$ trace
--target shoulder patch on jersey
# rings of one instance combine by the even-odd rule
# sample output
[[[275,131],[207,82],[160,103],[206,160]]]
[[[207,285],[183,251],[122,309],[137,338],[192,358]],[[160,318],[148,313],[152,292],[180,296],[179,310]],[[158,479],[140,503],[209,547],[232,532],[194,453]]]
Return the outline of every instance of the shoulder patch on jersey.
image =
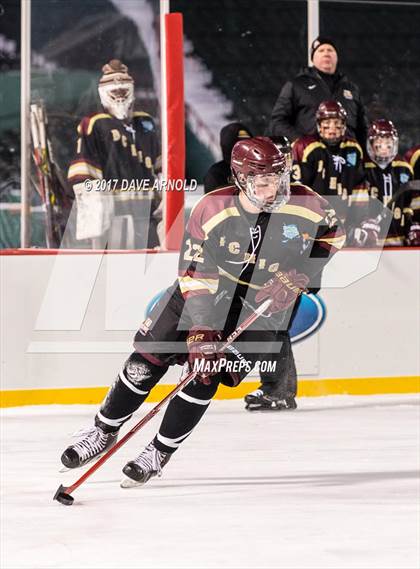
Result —
[[[340,143],[340,148],[353,148],[359,152],[361,157],[363,157],[363,151],[359,143],[354,139],[346,139]]]
[[[149,132],[153,131],[155,128],[153,121],[149,120],[142,120],[142,125],[145,130]]]
[[[355,166],[357,162],[357,153],[355,152],[349,152],[346,156],[346,160],[347,164],[351,166]]]
[[[396,158],[398,159],[392,161],[392,167],[402,167],[408,170],[412,176],[414,176],[414,172],[412,167],[409,163],[402,159],[400,159]]]
[[[285,241],[294,239],[299,236],[300,233],[296,224],[284,224],[283,227],[283,236]]]
[[[133,113],[133,117],[139,119],[140,122],[144,130],[148,132],[155,130],[155,124],[153,119],[151,115],[145,112],[140,111],[136,111]]]

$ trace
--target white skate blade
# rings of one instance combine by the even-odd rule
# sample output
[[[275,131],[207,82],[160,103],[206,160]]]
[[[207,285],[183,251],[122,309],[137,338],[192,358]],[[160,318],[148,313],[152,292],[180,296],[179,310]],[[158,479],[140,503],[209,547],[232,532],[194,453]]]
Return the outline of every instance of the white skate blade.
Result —
[[[129,477],[125,477],[121,480],[120,485],[120,487],[124,489],[128,489],[133,488],[140,487],[144,485],[144,482],[138,482]]]

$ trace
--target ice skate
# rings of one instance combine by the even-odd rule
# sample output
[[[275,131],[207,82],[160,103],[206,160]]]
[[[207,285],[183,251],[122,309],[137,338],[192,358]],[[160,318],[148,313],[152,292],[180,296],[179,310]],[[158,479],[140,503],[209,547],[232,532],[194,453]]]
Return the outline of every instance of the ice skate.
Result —
[[[136,459],[127,463],[123,468],[123,472],[126,476],[121,483],[121,488],[130,488],[143,485],[151,478],[156,475],[160,477],[162,473],[162,468],[166,465],[172,454],[159,451],[151,441]]]
[[[244,399],[245,403],[246,403],[245,408],[250,411],[270,411],[293,410],[297,408],[297,404],[294,397],[285,397],[282,395],[278,395],[273,391],[265,390],[262,386],[256,390],[246,395]]]
[[[118,432],[106,432],[99,426],[94,426],[77,432],[74,436],[81,437],[79,441],[73,445],[70,445],[63,453],[61,457],[61,461],[64,467],[60,472],[64,472],[68,469],[72,469],[84,466],[91,461],[100,457],[117,442]]]

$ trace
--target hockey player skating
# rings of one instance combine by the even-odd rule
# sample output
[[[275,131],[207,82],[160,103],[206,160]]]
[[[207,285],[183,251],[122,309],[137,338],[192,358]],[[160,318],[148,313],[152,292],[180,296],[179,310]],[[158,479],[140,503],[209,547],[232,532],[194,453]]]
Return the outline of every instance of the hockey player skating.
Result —
[[[290,182],[289,159],[268,138],[259,137],[237,142],[232,153],[232,169],[236,184],[205,195],[193,210],[186,229],[180,256],[178,278],[153,309],[136,334],[134,343],[135,351],[127,360],[96,415],[94,425],[79,441],[65,449],[61,461],[68,469],[82,466],[102,454],[116,442],[119,429],[139,407],[170,366],[188,361],[191,369],[200,370],[194,382],[190,383],[170,401],[156,436],[139,455],[124,466],[123,471],[130,483],[140,484],[159,474],[172,455],[192,432],[207,409],[220,383],[233,387],[238,385],[254,365],[267,354],[278,353],[279,331],[286,328],[294,304],[300,293],[306,289],[336,251],[344,245],[345,236],[340,223],[325,200],[307,187]],[[218,346],[262,301],[272,298],[271,314],[260,318],[244,332],[225,354],[218,351]]]
[[[244,398],[247,410],[268,410],[272,411],[285,410],[293,410],[297,408],[295,397],[297,393],[297,373],[289,335],[283,332],[280,352],[277,355],[275,370],[272,372],[260,370],[261,383],[257,389],[247,394]],[[208,193],[216,189],[234,184],[231,166],[231,155],[235,143],[252,136],[249,129],[240,123],[235,122],[225,125],[220,132],[220,144],[223,160],[212,165],[204,178],[204,192]],[[269,137],[278,145],[290,155],[290,142],[284,137]],[[299,303],[297,301],[295,310],[296,312]],[[293,317],[288,324],[292,325]]]

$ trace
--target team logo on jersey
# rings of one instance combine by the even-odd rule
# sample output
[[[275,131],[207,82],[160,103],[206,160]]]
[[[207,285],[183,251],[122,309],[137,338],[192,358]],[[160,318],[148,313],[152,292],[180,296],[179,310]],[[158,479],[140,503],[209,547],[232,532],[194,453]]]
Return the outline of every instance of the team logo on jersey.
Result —
[[[338,155],[332,155],[333,162],[335,170],[340,173],[342,172],[342,165],[343,167],[346,163],[346,161],[342,156]]]
[[[351,100],[353,99],[353,95],[351,91],[346,89],[344,89],[343,92],[343,96],[347,99]]]
[[[289,225],[283,225],[283,235],[287,241],[295,238],[299,236],[299,231],[296,225],[295,224],[291,224]]]
[[[144,129],[145,130],[149,132],[154,130],[154,124],[152,121],[145,119],[146,120],[142,120],[142,125]]]
[[[302,295],[300,304],[291,325],[290,332],[291,341],[294,343],[301,341],[315,333],[320,328],[326,317],[326,308],[321,298],[313,294],[306,295]]]
[[[352,152],[347,154],[347,164],[351,166],[355,166],[357,161],[357,156],[356,152]]]
[[[409,175],[405,173],[401,173],[400,176],[400,183],[402,183],[403,184],[408,182],[409,180]]]

